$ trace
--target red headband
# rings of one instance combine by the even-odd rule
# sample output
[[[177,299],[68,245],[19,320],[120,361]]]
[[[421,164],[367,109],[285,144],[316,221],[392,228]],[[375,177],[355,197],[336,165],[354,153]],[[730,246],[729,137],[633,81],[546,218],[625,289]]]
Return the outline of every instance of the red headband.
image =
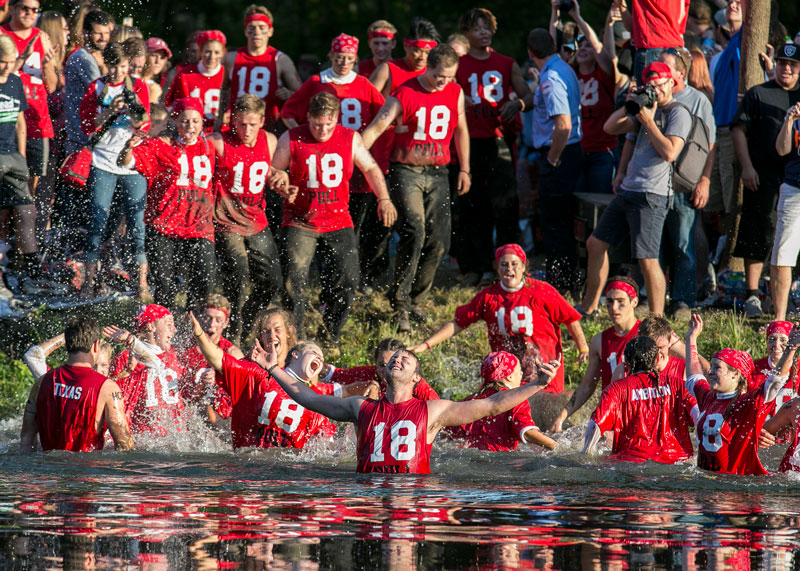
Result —
[[[724,348],[715,353],[713,358],[719,359],[742,373],[745,379],[749,380],[754,370],[754,364],[750,355],[746,352],[728,348]]]
[[[376,30],[368,32],[368,39],[376,38],[377,37],[381,37],[389,39],[393,39],[396,34],[388,30],[380,29],[381,30]]]
[[[206,30],[198,33],[196,37],[196,41],[198,45],[202,48],[203,45],[209,41],[218,41],[224,45],[225,47],[226,43],[226,37],[224,33],[218,30]]]
[[[415,47],[423,49],[432,49],[438,45],[438,42],[430,40],[422,40],[408,39],[404,39],[404,45],[411,47]]]
[[[205,310],[212,309],[220,311],[224,313],[227,320],[230,317],[229,312],[226,310],[224,308],[210,305],[208,305],[203,309]]]
[[[155,322],[164,317],[171,315],[170,311],[166,307],[155,304],[148,304],[150,305],[143,306],[135,318],[135,322],[137,330],[143,329],[147,324]]]
[[[607,284],[604,293],[606,297],[610,289],[616,289],[622,291],[628,295],[632,299],[637,298],[638,294],[633,286],[625,282],[621,281],[612,281]]]
[[[766,337],[768,337],[772,334],[776,332],[784,334],[788,336],[792,329],[792,323],[787,321],[773,321],[767,326],[766,333]]]
[[[358,38],[343,33],[333,39],[331,45],[331,53],[345,53],[357,55],[359,42]]]
[[[495,252],[495,262],[499,263],[500,258],[505,255],[510,254],[514,255],[521,259],[523,266],[526,262],[526,256],[525,252],[522,247],[517,244],[507,244],[497,248]]]
[[[255,21],[259,21],[267,23],[271,29],[273,25],[272,21],[269,16],[260,13],[256,13],[249,16],[245,17],[244,24],[245,28],[250,23]]]
[[[198,112],[201,116],[204,115],[204,107],[199,98],[193,97],[184,97],[186,98],[179,99],[174,102],[172,110],[173,114],[177,117],[182,113],[188,110],[193,110]]]
[[[491,353],[484,359],[481,365],[481,375],[486,383],[501,381],[509,377],[514,371],[519,362],[518,357],[508,352],[500,351]]]

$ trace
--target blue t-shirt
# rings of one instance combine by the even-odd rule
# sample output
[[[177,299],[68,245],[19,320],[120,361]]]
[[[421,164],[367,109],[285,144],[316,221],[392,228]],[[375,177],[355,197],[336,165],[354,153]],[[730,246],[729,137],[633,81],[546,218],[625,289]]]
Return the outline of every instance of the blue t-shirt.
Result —
[[[730,40],[727,46],[720,54],[714,72],[712,81],[714,90],[714,97],[713,106],[714,116],[717,127],[729,126],[735,118],[738,106],[738,94],[739,72],[741,53],[741,47],[742,31],[740,30]]]
[[[580,104],[580,89],[578,79],[573,69],[557,55],[552,55],[539,72],[539,84],[534,94],[533,119],[533,139],[534,147],[539,148],[551,145],[554,126],[554,115],[569,115],[571,119],[571,131],[567,144],[578,143],[582,139]]]
[[[6,83],[0,84],[0,154],[5,155],[18,152],[18,148],[16,136],[16,122],[20,112],[24,112],[28,107],[22,81],[17,75],[12,74],[7,77]]]

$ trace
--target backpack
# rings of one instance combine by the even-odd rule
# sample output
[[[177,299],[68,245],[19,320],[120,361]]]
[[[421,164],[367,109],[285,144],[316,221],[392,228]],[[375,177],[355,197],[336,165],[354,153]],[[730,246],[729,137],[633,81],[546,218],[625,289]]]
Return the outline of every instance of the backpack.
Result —
[[[692,192],[696,187],[702,176],[710,151],[710,143],[709,130],[705,122],[694,114],[684,105],[674,100],[666,109],[672,108],[672,105],[677,105],[687,110],[692,118],[691,126],[683,147],[678,156],[672,164],[672,185],[674,193],[681,193]],[[659,123],[659,128],[663,131],[665,126]],[[662,113],[663,122],[667,121]]]

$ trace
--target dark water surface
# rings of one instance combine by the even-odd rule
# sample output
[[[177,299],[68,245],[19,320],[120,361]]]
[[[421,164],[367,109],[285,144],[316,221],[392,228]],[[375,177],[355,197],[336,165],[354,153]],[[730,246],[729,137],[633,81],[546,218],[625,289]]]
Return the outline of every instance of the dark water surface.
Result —
[[[433,475],[413,477],[356,475],[352,432],[332,443],[320,443],[300,453],[273,450],[230,452],[223,442],[202,430],[170,443],[141,441],[134,453],[49,454],[20,455],[15,447],[19,423],[0,422],[0,564],[1,568],[218,569],[739,569],[794,569],[800,567],[800,479],[785,475],[761,478],[726,477],[700,472],[690,463],[677,466],[612,464],[600,458],[586,458],[577,453],[580,428],[562,436],[559,452],[543,454],[531,448],[508,454],[460,450],[442,442],[434,445]],[[768,455],[768,464],[776,467],[781,450]]]

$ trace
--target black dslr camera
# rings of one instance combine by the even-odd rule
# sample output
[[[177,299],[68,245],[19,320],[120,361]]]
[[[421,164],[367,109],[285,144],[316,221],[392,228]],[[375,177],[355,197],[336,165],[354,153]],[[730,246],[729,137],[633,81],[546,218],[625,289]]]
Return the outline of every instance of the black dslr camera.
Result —
[[[147,111],[143,105],[139,101],[135,93],[131,90],[125,89],[123,92],[123,99],[127,107],[129,116],[133,122],[140,123],[147,119]]]
[[[657,94],[655,90],[652,86],[647,85],[636,89],[633,93],[633,97],[625,102],[625,108],[628,115],[636,115],[640,112],[642,107],[652,107],[657,101]]]

